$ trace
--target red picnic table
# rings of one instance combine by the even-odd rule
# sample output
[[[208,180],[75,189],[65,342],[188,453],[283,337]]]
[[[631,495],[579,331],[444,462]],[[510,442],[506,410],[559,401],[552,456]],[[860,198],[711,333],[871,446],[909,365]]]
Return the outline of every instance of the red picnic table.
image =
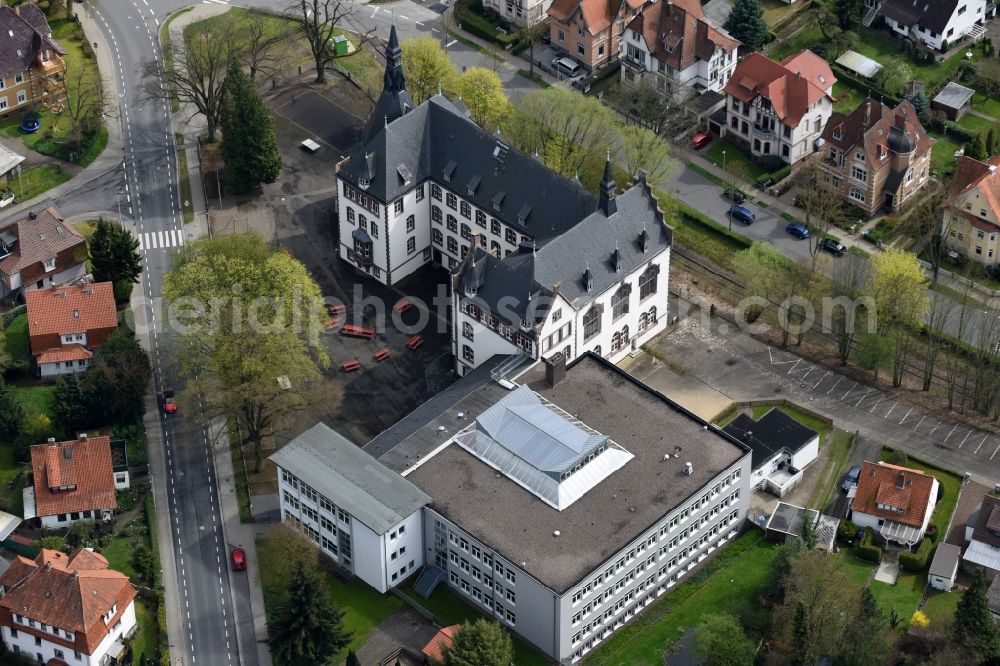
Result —
[[[374,329],[353,325],[344,325],[339,333],[346,336],[362,338],[370,340],[374,335]]]
[[[391,350],[387,347],[379,350],[374,353],[373,356],[375,360],[380,362],[388,358],[391,354]]]
[[[341,370],[346,373],[355,371],[361,368],[361,363],[357,360],[351,360],[341,363]]]
[[[424,342],[423,338],[418,335],[413,335],[406,343],[406,347],[410,348],[411,350],[415,350],[421,346]]]

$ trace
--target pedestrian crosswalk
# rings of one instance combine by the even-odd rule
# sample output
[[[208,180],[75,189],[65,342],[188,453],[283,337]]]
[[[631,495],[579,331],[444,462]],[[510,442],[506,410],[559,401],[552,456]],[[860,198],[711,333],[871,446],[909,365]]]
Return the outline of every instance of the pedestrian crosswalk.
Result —
[[[171,230],[152,232],[147,232],[139,234],[139,247],[140,251],[169,248],[174,247],[181,247],[184,243],[184,232],[180,229],[171,229]]]

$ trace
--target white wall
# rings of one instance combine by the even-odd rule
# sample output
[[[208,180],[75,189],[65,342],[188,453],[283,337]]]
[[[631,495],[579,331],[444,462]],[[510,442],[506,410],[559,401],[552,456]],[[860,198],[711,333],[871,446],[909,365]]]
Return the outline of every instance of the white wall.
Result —
[[[818,435],[804,446],[795,454],[791,458],[791,465],[801,470],[816,459],[818,455],[819,439]]]
[[[17,647],[19,651],[33,659],[38,653],[42,654],[45,661],[56,658],[55,650],[60,649],[63,654],[62,659],[71,664],[80,664],[86,666],[99,666],[101,661],[115,641],[129,634],[136,626],[135,610],[133,600],[122,614],[120,619],[121,623],[118,628],[109,632],[97,647],[91,656],[81,652],[81,657],[78,661],[74,657],[74,649],[66,647],[44,639],[41,646],[35,646],[35,635],[27,633],[21,625],[16,626],[18,635],[16,639],[11,637],[10,627],[3,627],[0,633],[11,652]]]
[[[385,550],[385,543],[381,536],[356,519],[351,520],[352,552],[353,569],[355,575],[380,592],[384,592],[388,590],[385,565],[387,554]]]
[[[39,377],[48,377],[81,372],[85,371],[89,365],[89,360],[84,359],[81,367],[77,361],[72,361],[38,364]]]
[[[423,524],[423,515],[422,510],[418,510],[383,536],[385,557],[385,578],[389,587],[395,586],[412,574],[417,572],[424,564]],[[392,559],[392,553],[397,553],[397,559]],[[398,552],[405,547],[405,553]],[[398,532],[403,528],[402,535]],[[392,538],[394,532],[396,537]]]
[[[947,578],[935,575],[929,576],[928,582],[931,588],[945,591],[949,591],[953,588],[955,573],[953,572],[951,577]],[[956,569],[957,571],[957,564]]]
[[[652,56],[650,49],[642,35],[626,28],[622,37],[621,46],[623,56],[630,61],[640,63],[644,69],[643,78],[650,77],[655,79],[656,89],[662,92],[669,86],[679,101],[698,83],[708,90],[720,92],[724,88],[736,66],[736,50],[728,52],[717,48],[709,61],[699,59],[681,71],[665,66],[661,72],[659,60]],[[638,58],[630,56],[629,45],[638,50]],[[622,76],[624,80],[626,67],[622,67]]]
[[[67,518],[61,522],[56,515],[40,517],[42,526],[46,528],[56,528],[69,526],[76,522],[80,522],[90,520],[101,520],[101,510],[94,510],[89,512],[78,512],[80,517],[76,519],[72,519],[70,513],[64,514]]]
[[[986,20],[985,13],[986,4],[985,0],[968,0],[964,2],[959,2],[943,32],[937,33],[915,27],[911,32],[909,26],[899,24],[893,19],[886,19],[887,26],[901,36],[905,36],[911,33],[920,41],[934,49],[941,49],[944,41],[948,41],[950,49],[962,35],[967,34],[976,23],[981,23]],[[967,8],[961,15],[957,12],[963,7]]]

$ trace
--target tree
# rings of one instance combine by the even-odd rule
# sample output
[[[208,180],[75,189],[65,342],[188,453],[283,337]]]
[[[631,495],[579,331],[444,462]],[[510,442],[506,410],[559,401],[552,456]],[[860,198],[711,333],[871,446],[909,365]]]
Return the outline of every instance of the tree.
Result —
[[[811,280],[799,264],[790,262],[776,249],[768,243],[753,242],[750,247],[737,253],[734,263],[734,270],[746,286],[746,295],[761,298],[777,306],[782,335],[782,346],[787,346],[790,334],[794,331],[801,332],[804,322],[803,305],[801,301],[803,290],[811,290]],[[755,311],[748,310],[746,314],[749,321],[755,319],[766,307],[754,306]]]
[[[291,29],[284,29],[274,32],[273,23],[266,14],[249,7],[238,24],[241,46],[241,60],[248,68],[251,82],[255,82],[259,73],[273,79],[288,61],[287,49],[276,47],[289,43],[297,37],[301,29],[298,25]],[[235,21],[235,15],[228,13],[224,16],[233,16]]]
[[[494,131],[499,127],[500,123],[509,113],[509,103],[505,94],[502,81],[496,73],[481,67],[472,67],[459,76],[455,85],[455,91],[469,110],[472,120],[488,131]]]
[[[891,94],[895,94],[902,90],[907,82],[911,80],[913,76],[912,70],[906,62],[900,60],[889,66],[882,69],[877,75],[877,79],[881,88],[885,91]]]
[[[853,31],[841,31],[831,40],[827,55],[830,60],[834,60],[844,53],[857,47],[860,39],[857,33]],[[823,10],[821,13],[825,14],[827,10]]]
[[[106,102],[103,83],[99,73],[77,66],[68,66],[62,81],[64,92],[64,97],[62,117],[67,120],[69,144],[78,160],[82,154],[85,145],[102,127],[103,117],[113,111]]]
[[[140,422],[145,410],[144,398],[152,376],[151,364],[148,356],[133,333],[126,329],[119,329],[108,337],[97,353],[93,364],[85,374],[85,392],[100,399],[100,412],[105,418],[104,423],[127,424]]]
[[[250,80],[244,73],[239,63],[234,61],[230,65],[224,84],[222,111],[223,136],[221,150],[225,163],[225,175],[227,184],[237,193],[245,192],[260,183],[274,183],[281,171],[282,161],[277,147],[273,120]]]
[[[39,443],[44,441],[50,436],[54,435],[53,429],[50,417],[44,414],[39,413],[30,415],[25,419],[24,434],[23,440],[27,442],[29,446],[34,443]],[[27,455],[19,455],[18,459],[27,463],[28,459]]]
[[[971,584],[962,594],[956,608],[953,624],[953,638],[956,643],[969,649],[980,659],[988,659],[997,655],[1000,642],[998,629],[991,616],[986,593],[988,586],[981,569],[976,568],[973,573]]]
[[[117,283],[123,281],[134,283],[139,281],[142,270],[142,259],[138,250],[139,241],[130,231],[103,218],[99,218],[95,230],[88,243],[89,258],[95,282],[108,282]]]
[[[362,46],[374,38],[374,27],[364,33],[355,35],[354,49],[351,53],[338,55],[332,47],[335,37],[342,33],[340,25],[356,25],[354,5],[346,0],[291,0],[286,9],[286,15],[298,23],[309,47],[316,70],[315,83],[324,83],[326,79],[326,68],[336,60],[351,57],[363,51]]]
[[[833,12],[838,18],[840,28],[846,31],[854,29],[862,21],[864,14],[867,9],[864,4],[863,0],[834,0],[832,8]]]
[[[755,50],[760,48],[768,42],[769,38],[768,28],[763,16],[763,10],[758,0],[736,0],[724,27],[731,35],[742,42],[747,46]]]
[[[80,375],[76,373],[60,376],[55,383],[53,400],[52,415],[57,425],[69,436],[74,436],[94,423],[94,416],[91,409],[91,397]]]
[[[9,444],[13,443],[24,431],[25,421],[25,412],[23,406],[19,403],[14,394],[0,375],[0,441]]]
[[[777,549],[768,574],[768,580],[765,587],[766,593],[771,599],[778,603],[782,602],[784,598],[786,579],[791,569],[792,563],[803,550],[802,540],[796,539],[788,539]]]
[[[914,107],[919,120],[924,123],[925,123],[929,120],[928,113],[930,107],[927,99],[923,92],[919,91],[907,97],[908,99]]]
[[[438,40],[428,35],[404,40],[401,45],[402,53],[402,62],[408,90],[415,104],[419,105],[440,91],[452,91],[455,87],[458,77],[457,70]]]
[[[140,101],[161,100],[169,102],[175,98],[181,105],[188,104],[194,109],[188,120],[199,114],[205,117],[207,124],[207,140],[214,143],[220,118],[224,80],[232,62],[240,57],[240,38],[228,23],[224,23],[214,31],[207,28],[197,30],[190,28],[185,31],[183,43],[179,45],[172,40],[163,46],[163,58],[143,63],[144,82],[141,87]]]
[[[472,622],[465,621],[453,637],[452,644],[444,649],[444,666],[509,666],[513,661],[513,647],[510,635],[498,623],[481,617]]]
[[[170,307],[169,314],[182,341],[181,371],[188,380],[188,391],[195,394],[190,402],[200,405],[200,416],[207,421],[220,416],[232,419],[255,453],[255,468],[259,468],[262,440],[281,431],[290,417],[308,406],[320,390],[327,407],[340,401],[341,394],[334,386],[320,386],[320,369],[330,361],[320,342],[326,315],[320,289],[302,264],[281,251],[273,251],[257,233],[246,233],[201,239],[189,244],[174,257],[174,265],[164,277],[163,293]]]
[[[994,127],[991,127],[988,131],[986,141],[989,156],[991,156],[1000,150],[1000,145],[996,142],[998,141]]]
[[[1000,96],[1000,60],[993,58],[983,58],[976,62],[974,66],[974,76],[975,88],[980,92],[989,97],[995,98]]]
[[[897,387],[901,384],[904,365],[909,351],[912,338],[910,333],[921,321],[928,308],[929,302],[926,294],[928,283],[916,256],[902,249],[892,248],[872,256],[872,276],[870,290],[876,313],[876,329],[879,335],[892,335],[895,345],[893,360],[893,386]]]
[[[686,114],[686,102],[693,92],[690,87],[677,85],[672,94],[666,95],[658,90],[652,80],[647,77],[634,82],[621,81],[613,83],[606,95],[607,100],[625,116],[628,123],[649,129],[660,137],[671,137],[685,130],[689,125]]]
[[[730,614],[712,614],[704,617],[695,630],[694,639],[695,653],[702,659],[705,666],[744,666],[753,662],[756,651],[755,642],[746,636],[743,628],[737,618]]]
[[[883,630],[886,621],[885,616],[868,587],[862,586],[857,609],[848,622],[847,635],[851,638],[843,643],[839,658],[846,666],[864,666],[875,663],[882,663],[888,646]]]
[[[837,353],[841,366],[846,366],[856,337],[859,332],[858,314],[867,314],[868,332],[874,332],[875,311],[866,293],[870,280],[869,275],[870,263],[863,258],[848,254],[837,261],[833,262],[830,284],[830,300],[823,310],[824,328],[832,332],[837,346]]]
[[[813,231],[808,242],[811,257],[810,270],[815,273],[817,257],[821,251],[820,243],[834,227],[847,222],[840,193],[831,188],[818,167],[813,163],[800,172],[796,177],[799,192],[797,204],[805,213],[805,222]]]
[[[156,582],[156,571],[155,560],[152,552],[148,546],[140,542],[133,551],[132,556],[132,562],[135,570],[140,579],[148,586],[153,587]]]
[[[866,333],[857,337],[858,342],[855,355],[861,367],[873,371],[875,379],[878,380],[879,369],[893,359],[895,350],[895,343],[893,339],[873,333]]]
[[[360,661],[356,654],[353,650],[349,650],[346,659],[345,666],[361,666]]]
[[[668,144],[653,132],[647,129],[636,126],[626,126],[622,131],[622,163],[630,177],[635,177],[640,170],[645,171],[648,181],[652,184],[658,184],[664,181],[676,166],[676,162],[670,157]]]
[[[269,625],[269,638],[268,643],[277,664],[284,666],[296,666],[300,664],[321,664],[349,643],[351,637],[342,626],[343,614],[331,601],[328,590],[316,571],[299,560],[293,571],[285,598],[277,608]]]
[[[816,525],[810,517],[807,511],[803,515],[803,519],[800,531],[800,539],[805,550],[814,550],[817,546],[818,542],[818,538],[816,530]]]
[[[533,24],[527,24],[518,31],[515,36],[520,45],[527,44],[529,55],[529,73],[533,75],[535,63],[534,56],[534,48],[536,44],[549,30],[549,24],[545,21],[541,21]]]

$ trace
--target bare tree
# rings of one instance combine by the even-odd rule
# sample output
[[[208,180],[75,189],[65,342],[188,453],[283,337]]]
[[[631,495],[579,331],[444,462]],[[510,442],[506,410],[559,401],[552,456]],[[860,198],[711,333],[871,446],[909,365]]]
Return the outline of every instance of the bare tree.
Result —
[[[635,177],[640,170],[645,171],[649,182],[656,186],[660,186],[677,165],[676,160],[672,159],[666,142],[650,130],[636,126],[626,126],[621,133],[621,160],[630,177]]]
[[[956,301],[944,295],[933,293],[931,297],[931,308],[925,325],[926,339],[924,350],[924,367],[922,373],[922,391],[929,391],[934,375],[935,366],[946,341],[945,333],[947,325],[951,321],[953,313],[958,306]]]
[[[691,90],[685,87],[670,94],[665,94],[659,90],[649,81],[643,79],[634,83],[617,82],[608,92],[609,101],[619,112],[623,114],[628,122],[649,129],[661,137],[668,137],[685,130],[693,122],[687,115],[687,101],[691,96]]]
[[[870,330],[875,308],[865,306],[861,299],[865,294],[870,280],[869,263],[866,259],[848,254],[840,260],[833,262],[830,284],[831,298],[826,307],[823,308],[824,324],[833,334],[837,347],[838,356],[841,366],[846,366],[851,352],[859,333],[859,315],[865,315]]]
[[[102,120],[102,116],[117,116],[117,111],[109,107],[100,75],[88,75],[85,70],[73,67],[67,69],[63,82],[65,100],[63,106],[64,115],[69,123],[69,134],[71,146],[79,154],[88,138],[100,130]]]
[[[287,49],[276,49],[277,45],[286,45],[301,34],[301,26],[275,33],[268,29],[267,15],[249,8],[246,14],[246,19],[241,30],[242,61],[248,67],[251,81],[255,82],[258,72],[272,79],[281,72],[288,60]]]
[[[808,243],[811,259],[810,271],[815,273],[817,256],[821,250],[820,242],[827,236],[831,229],[839,224],[846,222],[847,218],[843,208],[841,195],[827,184],[822,171],[814,162],[801,171],[796,177],[799,192],[797,205],[801,207],[805,214],[805,223],[813,230]]]
[[[141,101],[175,99],[182,104],[190,104],[194,109],[187,121],[200,113],[206,118],[208,142],[215,142],[222,97],[223,85],[230,63],[241,55],[238,36],[229,26],[215,31],[205,30],[186,36],[181,45],[171,40],[164,48],[162,60],[154,60],[143,63],[144,81],[139,88]]]
[[[931,265],[932,282],[937,283],[941,263],[948,251],[946,239],[952,225],[952,218],[950,214],[946,215],[946,193],[940,192],[927,198],[913,214],[915,219],[925,231],[925,245]]]
[[[360,52],[362,46],[374,38],[374,27],[358,35],[354,51],[348,54],[337,55],[333,47],[334,39],[340,32],[338,26],[350,23],[354,15],[354,5],[344,0],[291,0],[286,9],[286,14],[299,24],[309,46],[316,68],[316,83],[326,82],[326,68],[337,59],[350,57]]]
[[[537,42],[549,29],[549,23],[544,21],[528,25],[524,25],[516,34],[518,41],[523,44],[526,42],[529,54],[529,73],[534,75],[534,68],[535,64],[534,55],[534,48]]]

